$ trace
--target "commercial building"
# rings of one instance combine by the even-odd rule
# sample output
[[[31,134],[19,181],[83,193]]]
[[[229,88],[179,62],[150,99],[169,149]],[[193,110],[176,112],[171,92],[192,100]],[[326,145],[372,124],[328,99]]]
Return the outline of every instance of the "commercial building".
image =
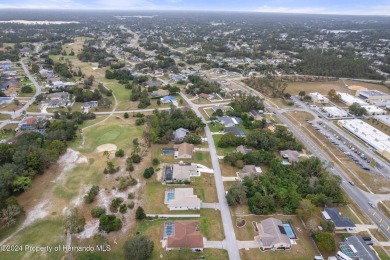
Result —
[[[378,115],[374,117],[376,119],[387,126],[390,127],[390,116],[388,115]]]
[[[348,112],[344,110],[337,107],[322,107],[323,110],[329,118],[341,118],[346,117],[348,116]]]
[[[368,106],[369,104],[361,99],[351,95],[347,93],[337,92],[338,95],[340,95],[341,101],[347,105],[348,106],[352,105],[353,103],[357,103],[362,106]]]
[[[317,92],[313,92],[315,93],[310,93],[309,95],[312,99],[312,101],[316,103],[320,103],[324,104],[329,103],[329,99],[323,95]]]
[[[369,106],[361,106],[366,109],[368,115],[382,115],[386,114],[386,111],[376,106],[372,105],[367,105]]]
[[[376,149],[376,151],[386,158],[390,160],[390,137],[386,134],[359,119],[353,119],[349,120],[338,120],[338,124],[346,129],[356,136],[364,141],[371,146]]]
[[[385,106],[389,104],[390,104],[390,94],[387,94],[383,92],[376,90],[359,90],[361,91],[357,91],[356,96],[358,96],[360,98],[373,105],[380,106]]]

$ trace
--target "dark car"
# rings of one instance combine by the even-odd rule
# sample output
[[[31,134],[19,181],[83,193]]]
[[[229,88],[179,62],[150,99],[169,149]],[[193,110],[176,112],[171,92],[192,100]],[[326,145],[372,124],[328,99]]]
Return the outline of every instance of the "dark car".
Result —
[[[365,241],[370,241],[373,239],[370,237],[366,236],[361,238]]]

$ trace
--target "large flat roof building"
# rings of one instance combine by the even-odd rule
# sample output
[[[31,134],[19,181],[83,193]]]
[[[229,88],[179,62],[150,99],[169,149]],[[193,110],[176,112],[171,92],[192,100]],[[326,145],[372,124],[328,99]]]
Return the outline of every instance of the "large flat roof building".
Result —
[[[386,111],[385,110],[373,105],[370,105],[366,106],[361,106],[366,109],[368,115],[382,115],[386,114]]]
[[[352,119],[348,120],[338,120],[338,124],[346,129],[364,141],[368,144],[376,149],[381,155],[390,160],[390,136],[384,133],[359,119]]]
[[[323,107],[322,109],[325,111],[326,115],[330,118],[341,118],[346,117],[348,116],[348,112],[344,110],[337,107]]]
[[[378,115],[374,117],[376,119],[387,126],[390,127],[390,116],[388,115]]]
[[[337,92],[338,95],[340,95],[341,101],[347,105],[348,106],[352,105],[353,103],[357,103],[362,106],[368,106],[369,104],[361,99],[351,95],[347,93]]]
[[[318,103],[328,103],[329,101],[329,99],[323,95],[317,92],[313,92],[315,93],[310,93],[309,96],[311,97],[313,102]]]
[[[376,100],[390,100],[390,94],[385,93],[377,90],[359,90],[361,91],[357,91],[356,96],[357,96],[362,99],[367,100],[368,102]]]

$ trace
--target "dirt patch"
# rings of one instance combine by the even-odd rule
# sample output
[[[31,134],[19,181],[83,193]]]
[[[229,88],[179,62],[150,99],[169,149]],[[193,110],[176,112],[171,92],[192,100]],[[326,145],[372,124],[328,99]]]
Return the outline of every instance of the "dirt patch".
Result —
[[[367,88],[356,85],[350,85],[352,86],[348,86],[348,89],[356,91],[359,90],[367,90]]]
[[[94,219],[91,221],[86,223],[84,231],[83,231],[75,236],[80,239],[85,239],[89,238],[93,236],[98,232],[99,225],[99,221],[98,219]]]
[[[100,152],[109,151],[107,152],[115,151],[117,150],[117,146],[114,144],[104,144],[102,145],[101,145],[96,148],[96,152]]]

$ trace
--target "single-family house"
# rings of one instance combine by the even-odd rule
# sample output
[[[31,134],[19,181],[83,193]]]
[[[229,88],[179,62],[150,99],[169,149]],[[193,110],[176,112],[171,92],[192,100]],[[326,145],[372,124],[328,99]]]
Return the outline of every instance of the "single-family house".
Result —
[[[265,251],[266,250],[280,250],[291,249],[292,245],[290,239],[286,234],[282,221],[278,219],[272,217],[264,220],[260,222],[255,223],[259,235],[254,238],[259,244],[260,249]]]
[[[189,163],[185,164],[178,164],[168,165],[165,167],[164,174],[164,181],[167,182],[183,182],[190,181],[190,178],[196,176],[200,176],[200,172],[198,170],[197,165]]]
[[[174,98],[175,97],[170,96],[165,96],[160,99],[163,104],[174,103],[178,101]]]
[[[188,159],[192,158],[192,157],[194,146],[193,144],[185,143],[181,143],[183,144],[178,144],[174,145],[174,158],[179,159]]]
[[[370,260],[378,260],[380,259],[377,254],[367,242],[360,236],[355,235],[353,236],[346,237],[344,241],[339,243],[339,246],[344,255],[345,255],[350,258],[348,259]],[[340,256],[339,251],[336,256]],[[345,256],[343,259],[347,259]],[[340,259],[342,258],[337,258]]]
[[[170,189],[166,190],[165,195],[164,204],[166,204],[169,210],[199,210],[201,205],[201,200],[194,193],[194,189],[192,188],[176,188],[174,189]]]
[[[227,106],[214,105],[216,106],[212,106],[211,108],[213,112],[215,112],[220,109],[222,112],[225,112],[231,108]]]
[[[254,165],[245,165],[237,174],[240,180],[242,180],[246,177],[255,177],[261,175],[262,171],[261,167],[258,167]]]
[[[334,208],[325,208],[322,212],[323,217],[327,220],[332,221],[335,225],[335,229],[337,230],[352,229],[356,227],[356,226],[351,219],[342,216],[338,209]]]
[[[93,108],[98,107],[98,101],[87,101],[89,102],[85,102],[83,105],[83,108]]]
[[[255,120],[262,120],[263,118],[264,111],[262,110],[251,110],[250,113],[250,115],[254,117]]]
[[[238,125],[242,123],[242,122],[241,118],[235,117],[225,116],[221,116],[223,117],[217,117],[217,120],[225,127],[233,127]]]
[[[182,128],[180,128],[178,129],[173,132],[173,141],[176,142],[183,142],[187,134],[191,133],[190,132],[189,130]]]
[[[147,80],[146,82],[147,86],[152,87],[157,87],[161,86],[162,82],[161,84],[161,81],[155,80]]]
[[[199,223],[196,221],[178,221],[174,222],[168,222],[164,223],[163,240],[163,246],[164,244],[167,251],[184,248],[189,248],[194,251],[197,252],[203,251],[204,246],[203,237],[199,230]]]
[[[240,137],[244,137],[246,136],[244,132],[243,131],[238,129],[235,127],[228,127],[224,129],[224,133],[233,133],[236,135],[234,136]]]
[[[284,150],[279,152],[282,158],[287,160],[291,163],[294,163],[299,162],[300,153],[298,151],[292,150]]]
[[[35,130],[39,128],[43,128],[46,121],[46,118],[43,116],[29,116],[31,117],[26,117],[21,120],[18,125],[18,128],[21,130]]]
[[[51,100],[57,100],[68,101],[69,99],[69,94],[70,93],[62,91],[64,92],[62,92],[52,93],[47,95],[47,97]]]
[[[243,154],[244,155],[253,151],[252,149],[248,148],[244,145],[239,145],[241,146],[237,146],[236,151],[237,152],[239,152]]]
[[[215,95],[203,93],[199,94],[200,97],[207,100],[211,100],[215,99]]]

